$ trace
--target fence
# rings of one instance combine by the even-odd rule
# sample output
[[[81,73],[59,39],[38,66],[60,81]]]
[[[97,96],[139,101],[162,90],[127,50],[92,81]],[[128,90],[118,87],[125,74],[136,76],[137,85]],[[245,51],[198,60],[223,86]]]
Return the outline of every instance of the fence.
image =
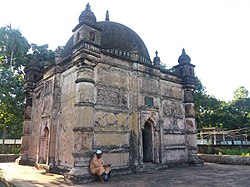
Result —
[[[220,145],[248,145],[250,144],[249,137],[248,133],[250,133],[250,128],[244,128],[232,130],[228,130],[219,128],[201,128],[203,129],[199,129],[199,133],[197,135],[198,139],[197,140],[197,144],[215,145],[219,144]]]
[[[3,143],[3,139],[0,139],[0,152],[3,154],[11,154],[15,153],[16,154],[20,152],[21,144],[21,139],[15,139],[17,140],[11,139],[5,139],[4,144]]]

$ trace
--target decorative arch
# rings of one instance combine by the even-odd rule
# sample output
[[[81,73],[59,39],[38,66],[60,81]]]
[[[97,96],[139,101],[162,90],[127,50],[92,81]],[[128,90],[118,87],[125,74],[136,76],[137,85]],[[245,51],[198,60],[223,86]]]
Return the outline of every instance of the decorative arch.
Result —
[[[78,32],[76,36],[76,41],[77,43],[80,39],[80,32]]]
[[[154,154],[155,144],[154,146],[155,138],[154,133],[155,129],[155,125],[154,121],[150,118],[148,118],[145,122],[142,129],[142,148],[143,162],[153,162],[154,160]]]
[[[47,164],[48,160],[49,144],[49,128],[47,127],[45,127],[41,133],[40,139],[39,152],[39,156],[38,163],[43,164]]]

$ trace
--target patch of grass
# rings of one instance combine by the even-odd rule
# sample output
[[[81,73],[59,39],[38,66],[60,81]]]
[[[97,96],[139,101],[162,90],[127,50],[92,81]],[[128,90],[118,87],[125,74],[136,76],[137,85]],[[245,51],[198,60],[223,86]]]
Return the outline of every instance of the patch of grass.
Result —
[[[249,150],[245,150],[233,149],[224,149],[222,154],[225,155],[237,155],[246,156],[250,156],[250,151]]]
[[[12,147],[10,151],[11,154],[19,154],[20,153],[20,149],[22,148],[18,147]]]

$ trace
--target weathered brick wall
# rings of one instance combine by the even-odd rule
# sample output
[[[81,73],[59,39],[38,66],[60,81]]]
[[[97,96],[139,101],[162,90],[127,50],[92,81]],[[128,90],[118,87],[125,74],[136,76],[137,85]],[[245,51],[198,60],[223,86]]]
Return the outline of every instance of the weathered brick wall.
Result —
[[[95,69],[96,75],[96,101],[94,121],[94,134],[93,149],[101,148],[105,153],[103,156],[106,162],[112,163],[113,166],[124,166],[128,165],[129,159],[129,152],[130,130],[131,117],[129,114],[129,96],[130,92],[129,88],[130,76],[130,72],[122,67],[122,69],[111,65],[109,62],[115,63],[121,66],[127,64],[124,62],[120,62],[119,60],[111,59],[107,58],[106,60],[111,60],[104,63],[99,63]]]
[[[36,88],[33,93],[32,102],[32,113],[31,120],[32,118],[31,125],[29,131],[30,131],[29,150],[29,159],[33,160],[31,161],[36,161],[37,157],[38,148],[40,133],[41,115],[42,107],[43,105],[44,89],[43,83],[40,83]]]
[[[58,115],[58,118],[60,118],[60,122],[58,127],[57,128],[57,132],[56,157],[56,161],[58,165],[72,167],[74,162],[73,159],[72,155],[74,138],[73,137],[73,127],[75,126],[76,122],[76,115],[75,108],[76,98],[75,100],[76,89],[75,85],[76,75],[75,71],[76,71],[75,67],[72,67],[72,68],[66,71],[61,74],[61,96],[59,101],[56,102],[61,102],[61,108],[60,115]]]
[[[187,156],[186,127],[184,122],[185,116],[185,110],[183,104],[183,93],[181,85],[171,82],[166,81],[168,80],[161,80],[161,86],[162,104],[161,108],[163,136],[163,163],[174,162],[187,161]]]

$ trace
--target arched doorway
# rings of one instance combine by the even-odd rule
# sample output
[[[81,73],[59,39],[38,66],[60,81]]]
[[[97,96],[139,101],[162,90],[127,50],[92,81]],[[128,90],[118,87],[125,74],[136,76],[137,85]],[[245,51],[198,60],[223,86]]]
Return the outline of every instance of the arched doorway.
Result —
[[[143,162],[152,162],[153,160],[153,132],[151,123],[148,121],[146,121],[144,125],[144,129],[142,129],[142,137],[143,153]]]
[[[45,127],[42,133],[42,136],[40,138],[39,156],[39,158],[38,162],[41,164],[46,164],[47,162],[48,155],[49,139],[49,131],[48,127]]]

